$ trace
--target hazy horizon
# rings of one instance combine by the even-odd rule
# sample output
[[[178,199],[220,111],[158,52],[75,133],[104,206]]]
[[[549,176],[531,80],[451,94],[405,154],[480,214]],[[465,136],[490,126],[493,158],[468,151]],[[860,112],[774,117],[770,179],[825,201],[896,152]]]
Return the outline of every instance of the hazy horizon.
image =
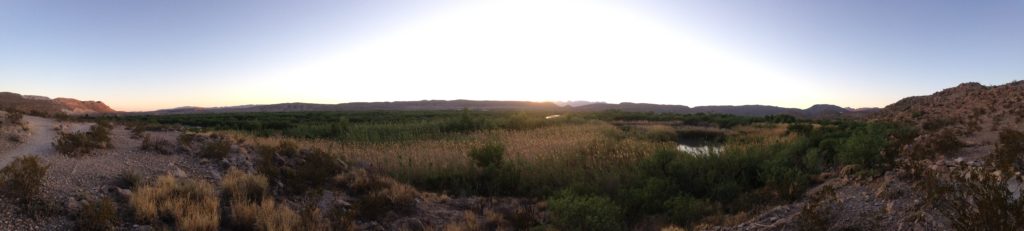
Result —
[[[212,107],[293,102],[326,103],[470,99],[480,100],[565,101],[576,100],[687,105],[768,105],[804,109],[815,104],[832,104],[844,107],[882,107],[908,96],[925,95],[966,81],[992,85],[1024,78],[1024,1],[963,2],[953,1],[866,1],[844,2],[808,1],[535,1],[173,1],[14,1],[0,2],[0,40],[0,79],[3,92],[102,101],[120,111],[143,111],[188,106]]]

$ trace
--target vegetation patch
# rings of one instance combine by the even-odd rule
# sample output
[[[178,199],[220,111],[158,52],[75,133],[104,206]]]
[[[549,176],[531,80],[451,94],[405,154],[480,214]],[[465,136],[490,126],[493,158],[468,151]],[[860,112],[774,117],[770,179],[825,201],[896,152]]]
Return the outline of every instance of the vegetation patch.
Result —
[[[137,221],[157,225],[167,222],[177,229],[198,231],[217,230],[220,225],[220,200],[211,184],[201,181],[186,179],[177,179],[172,176],[166,175],[157,178],[156,182],[151,185],[140,187],[135,191],[129,201]]]
[[[110,137],[112,126],[110,123],[101,121],[91,127],[88,132],[60,133],[59,137],[53,144],[59,153],[69,156],[76,157],[86,155],[90,153],[95,149],[103,149],[112,147]]]
[[[28,203],[37,199],[47,171],[49,166],[42,164],[39,158],[35,156],[25,156],[17,158],[5,167],[0,170],[0,188],[5,195],[18,199],[25,203]]]

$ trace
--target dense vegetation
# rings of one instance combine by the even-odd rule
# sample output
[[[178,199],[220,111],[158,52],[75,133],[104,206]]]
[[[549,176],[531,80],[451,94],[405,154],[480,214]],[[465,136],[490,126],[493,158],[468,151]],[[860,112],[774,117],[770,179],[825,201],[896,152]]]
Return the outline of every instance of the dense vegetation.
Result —
[[[347,160],[369,162],[374,168],[421,189],[461,195],[508,196],[543,198],[549,200],[553,224],[563,229],[627,229],[649,217],[664,217],[674,224],[685,226],[718,215],[730,214],[798,199],[820,173],[844,168],[861,175],[877,175],[892,167],[897,147],[915,137],[915,131],[901,125],[847,121],[800,121],[788,116],[751,117],[699,114],[632,113],[617,111],[567,114],[555,119],[544,119],[549,113],[523,112],[488,112],[463,110],[423,112],[321,112],[215,114],[125,117],[121,119],[137,126],[154,127],[177,125],[214,130],[233,130],[254,136],[260,158],[258,171],[274,182],[287,182],[286,193],[299,194],[323,184],[333,173],[305,171],[311,169],[339,169],[331,155],[337,155]],[[711,136],[725,147],[722,151],[702,154],[683,152],[675,149],[675,141],[682,136]],[[304,164],[276,162],[272,156],[297,156],[318,159]],[[201,151],[211,158],[221,156],[218,147],[210,146]],[[672,126],[706,127],[713,132],[676,129]],[[647,121],[651,124],[611,126],[621,121]],[[306,146],[324,147],[324,152],[298,148]],[[277,136],[297,138],[298,144]],[[396,207],[392,205],[374,205],[366,208]]]
[[[526,129],[549,125],[555,122],[543,118],[551,113],[533,112],[520,112],[512,113],[462,110],[464,111],[341,112],[288,112],[266,113],[239,113],[172,115],[152,116],[148,115],[119,118],[140,127],[160,128],[154,125],[175,125],[212,130],[234,130],[243,131],[262,136],[279,135],[302,138],[322,138],[343,141],[357,141],[380,142],[446,138],[455,134],[494,129]],[[567,122],[563,119],[556,122]]]

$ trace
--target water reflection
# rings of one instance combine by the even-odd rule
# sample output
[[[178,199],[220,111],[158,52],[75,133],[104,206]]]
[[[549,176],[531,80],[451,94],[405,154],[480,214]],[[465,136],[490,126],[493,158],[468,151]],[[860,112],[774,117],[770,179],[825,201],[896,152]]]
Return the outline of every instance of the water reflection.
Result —
[[[718,146],[703,145],[697,146],[693,146],[685,144],[679,144],[677,147],[678,150],[688,153],[692,155],[703,155],[716,154],[720,153],[724,151],[724,147]]]

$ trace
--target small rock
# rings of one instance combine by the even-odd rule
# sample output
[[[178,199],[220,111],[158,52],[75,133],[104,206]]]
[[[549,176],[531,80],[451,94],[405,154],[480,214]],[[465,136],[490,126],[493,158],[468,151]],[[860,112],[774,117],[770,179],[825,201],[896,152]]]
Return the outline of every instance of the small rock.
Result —
[[[185,171],[180,168],[177,168],[177,167],[172,171],[172,175],[178,178],[187,178],[188,176],[188,175]]]
[[[127,189],[117,188],[116,191],[119,196],[122,196],[120,197],[126,199],[130,198],[133,194],[132,191],[131,191]]]
[[[68,200],[65,205],[69,213],[76,213],[80,211],[82,207],[82,204],[80,203],[72,197],[69,197]]]

